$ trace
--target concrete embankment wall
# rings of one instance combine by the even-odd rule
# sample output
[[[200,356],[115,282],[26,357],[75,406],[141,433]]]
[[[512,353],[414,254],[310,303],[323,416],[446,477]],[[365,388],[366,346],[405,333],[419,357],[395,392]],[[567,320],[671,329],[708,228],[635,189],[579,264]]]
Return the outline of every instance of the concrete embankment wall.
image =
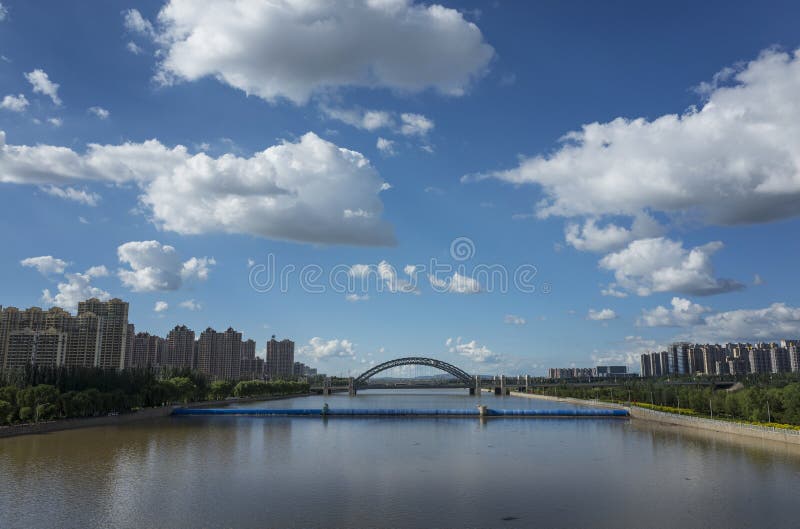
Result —
[[[0,438],[11,437],[22,435],[41,434],[58,431],[90,427],[115,426],[143,420],[152,419],[171,415],[175,409],[182,407],[198,408],[226,406],[233,403],[251,402],[282,399],[306,396],[306,394],[269,397],[256,397],[231,400],[207,401],[191,403],[186,406],[180,405],[168,405],[163,407],[142,409],[135,412],[123,413],[118,415],[67,419],[62,419],[39,423],[15,425],[0,427]]]
[[[732,422],[680,415],[631,406],[630,411],[631,418],[637,419],[716,432],[800,445],[800,431]]]
[[[681,415],[642,408],[635,406],[628,407],[610,403],[588,400],[511,392],[513,396],[533,398],[593,407],[623,408],[629,410],[631,419],[642,420],[715,432],[800,445],[800,430],[788,430],[772,427],[754,425]]]

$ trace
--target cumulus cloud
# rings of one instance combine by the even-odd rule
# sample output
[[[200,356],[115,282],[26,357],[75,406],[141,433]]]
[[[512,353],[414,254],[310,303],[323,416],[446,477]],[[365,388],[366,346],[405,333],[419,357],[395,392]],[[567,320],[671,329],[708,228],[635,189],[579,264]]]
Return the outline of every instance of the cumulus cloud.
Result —
[[[409,279],[413,279],[413,275],[408,272],[408,267],[405,268],[406,275],[411,276],[408,280],[399,276],[394,266],[384,260],[375,265],[365,264],[355,264],[350,267],[349,274],[354,278],[359,279],[361,283],[360,288],[363,292],[369,289],[373,280],[378,291],[386,290],[391,293],[410,293],[419,294],[416,284]]]
[[[653,309],[647,310],[643,310],[641,316],[637,321],[637,326],[650,327],[678,327],[694,325],[701,323],[705,314],[709,312],[711,308],[694,303],[688,299],[677,297],[673,297],[671,301],[671,307],[658,306]]]
[[[56,117],[52,117],[47,119],[47,122],[54,126],[55,127],[61,127],[63,124],[63,120],[60,118]]]
[[[379,137],[376,142],[376,146],[379,151],[385,155],[392,156],[396,154],[394,141]]]
[[[590,309],[588,312],[587,319],[597,321],[603,321],[615,319],[618,317],[614,310],[607,308],[605,308],[598,311],[599,310]]]
[[[324,359],[333,358],[355,358],[354,344],[350,341],[346,339],[337,339],[325,340],[319,337],[314,337],[309,340],[308,344],[299,349],[300,355],[304,356],[314,361],[318,362]]]
[[[790,306],[784,303],[774,303],[768,307],[759,309],[740,309],[716,313],[705,317],[703,324],[692,328],[691,336],[699,341],[736,341],[759,340],[776,340],[784,338],[794,338],[800,335],[800,308]]]
[[[511,314],[507,314],[504,318],[504,322],[507,324],[516,325],[524,325],[527,323],[525,318],[515,315]]]
[[[402,123],[400,129],[401,134],[408,136],[425,136],[434,126],[434,122],[425,116],[420,114],[410,113],[404,113],[400,115]]]
[[[179,306],[188,310],[193,311],[198,311],[202,310],[202,305],[193,299],[189,299],[179,303]]]
[[[154,311],[158,313],[168,310],[169,306],[167,302],[163,301],[156,301],[154,308]]]
[[[481,286],[478,280],[462,274],[458,272],[454,272],[453,276],[443,279],[439,278],[433,274],[429,274],[429,280],[433,289],[438,292],[445,292],[461,294],[475,294],[481,292]]]
[[[80,154],[69,148],[46,145],[26,146],[7,145],[4,132],[0,132],[0,182],[59,186],[81,180],[117,183],[133,182],[141,189],[140,202],[158,228],[185,234],[219,232],[251,234],[271,238],[323,244],[392,245],[395,240],[391,227],[379,218],[384,208],[378,194],[387,187],[368,160],[360,153],[339,147],[308,132],[295,142],[283,142],[248,157],[240,157],[229,153],[214,159],[203,152],[191,155],[182,144],[170,149],[156,140],[118,145],[90,144],[85,154]]]
[[[269,101],[282,97],[302,105],[314,93],[346,86],[356,86],[414,92],[430,88],[446,94],[462,95],[473,79],[484,74],[494,54],[493,48],[486,43],[479,28],[456,10],[437,5],[415,4],[410,0],[357,2],[337,1],[307,3],[295,0],[278,3],[249,0],[171,0],[160,11],[154,40],[162,49],[157,78],[163,83],[197,80],[206,77],[213,77],[226,84]],[[125,26],[144,35],[151,27],[126,13]]]
[[[48,255],[46,256],[30,257],[20,261],[20,264],[25,267],[30,267],[34,268],[43,275],[58,274],[63,274],[68,263],[64,260]]]
[[[55,105],[59,106],[62,102],[58,95],[59,84],[51,81],[47,73],[40,69],[34,69],[34,70],[25,74],[25,77],[31,85],[34,93],[40,93],[49,97]]]
[[[376,110],[353,109],[335,108],[324,105],[320,107],[323,113],[329,118],[334,119],[363,130],[373,131],[382,128],[392,128],[395,124],[395,120],[391,112]]]
[[[625,249],[607,255],[600,260],[601,268],[614,272],[615,282],[609,286],[613,289],[618,287],[641,296],[649,295],[654,292],[663,292],[672,291],[692,295],[710,295],[742,289],[743,285],[731,279],[715,279],[710,257],[724,246],[721,242],[715,241],[687,250],[680,241],[675,241],[661,237],[633,241]]]
[[[473,362],[480,363],[496,363],[501,360],[501,356],[494,352],[484,345],[479,345],[476,340],[465,342],[460,336],[455,339],[449,337],[446,341],[445,344],[449,352],[458,354],[468,359]]]
[[[531,183],[540,185],[546,197],[537,205],[538,217],[565,216],[637,215],[647,210],[675,214],[693,213],[710,223],[726,225],[769,221],[798,215],[800,199],[800,107],[796,103],[800,87],[800,50],[790,53],[768,50],[752,61],[743,65],[708,89],[707,98],[699,109],[693,108],[682,114],[667,114],[652,120],[618,118],[606,123],[592,123],[565,135],[562,147],[552,154],[523,159],[516,168],[483,175],[518,184]]]
[[[24,112],[29,105],[29,102],[23,93],[16,96],[10,94],[5,96],[0,104],[0,108],[1,108],[15,112]]]
[[[139,54],[143,53],[144,50],[138,45],[134,42],[133,41],[129,41],[126,45],[126,49],[131,53],[135,55],[139,55]]]
[[[199,258],[193,257],[186,261],[182,262],[174,247],[152,240],[150,241],[132,241],[120,245],[117,250],[119,261],[131,268],[118,270],[118,276],[124,285],[135,292],[144,292],[176,290],[181,287],[184,281],[193,280],[204,281],[208,279],[209,267],[216,264],[215,259],[206,257]]]
[[[93,106],[88,109],[90,113],[103,120],[107,119],[110,115],[110,111],[104,108],[97,106]]]
[[[96,206],[101,198],[99,194],[70,187],[61,188],[56,186],[41,186],[42,191],[52,196],[76,202],[90,206]]]
[[[664,233],[664,229],[657,221],[647,214],[637,214],[634,219],[630,228],[626,228],[609,222],[604,226],[598,226],[597,219],[593,218],[586,219],[582,225],[572,222],[567,224],[565,231],[566,242],[575,248],[582,251],[605,252],[620,249],[631,241],[636,239],[657,237]]]
[[[0,4],[0,22],[4,21],[7,17],[8,15],[8,11],[6,7],[1,3]]]
[[[66,310],[75,311],[79,302],[92,298],[96,298],[105,301],[109,300],[111,297],[109,293],[92,285],[91,282],[94,278],[107,276],[109,271],[103,266],[95,266],[82,273],[65,273],[63,282],[59,282],[57,286],[57,291],[54,296],[49,289],[43,289],[42,300],[45,305],[54,306],[58,306]]]
[[[133,33],[149,37],[155,37],[156,33],[152,23],[143,17],[137,9],[129,9],[123,12],[123,22],[125,29]]]

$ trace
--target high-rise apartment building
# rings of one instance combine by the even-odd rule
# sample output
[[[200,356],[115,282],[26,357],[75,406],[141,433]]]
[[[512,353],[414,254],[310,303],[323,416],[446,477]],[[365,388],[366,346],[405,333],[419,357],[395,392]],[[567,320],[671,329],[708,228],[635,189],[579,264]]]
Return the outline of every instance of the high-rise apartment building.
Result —
[[[161,365],[165,367],[184,368],[196,368],[195,359],[195,332],[185,326],[177,326],[168,333],[166,340],[166,349],[164,357],[161,358]]]
[[[158,336],[152,335],[148,333],[137,333],[134,338],[131,354],[129,356],[130,360],[129,367],[136,368],[155,367],[160,365],[161,358],[165,355],[166,345],[166,340]]]
[[[110,369],[122,369],[125,365],[125,358],[128,341],[127,337],[128,327],[128,303],[116,298],[106,302],[93,298],[78,304],[78,316],[88,313],[92,313],[100,318],[100,349],[95,359],[95,366]]]
[[[229,327],[223,334],[209,328],[202,332],[198,341],[198,370],[213,379],[236,380],[240,379],[240,371],[242,342],[242,334]]]
[[[32,330],[29,326],[24,329],[13,331],[9,334],[4,369],[14,369],[23,368],[27,365],[35,365],[43,367],[54,367],[58,365],[63,357],[67,341],[67,334],[52,328],[44,331]]]
[[[267,344],[266,360],[265,365],[267,376],[272,380],[291,377],[293,373],[294,363],[294,342],[288,339],[277,341],[274,334],[271,339]]]

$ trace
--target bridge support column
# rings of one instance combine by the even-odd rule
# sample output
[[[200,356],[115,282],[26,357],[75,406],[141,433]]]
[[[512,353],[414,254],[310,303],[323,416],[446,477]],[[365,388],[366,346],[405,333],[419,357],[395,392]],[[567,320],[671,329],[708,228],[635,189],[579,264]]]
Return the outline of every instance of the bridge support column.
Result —
[[[479,395],[481,394],[481,388],[480,379],[478,375],[475,375],[474,378],[474,389],[473,387],[474,394]]]
[[[326,377],[324,380],[323,385],[323,390],[322,394],[325,395],[331,395],[331,382],[330,377]]]
[[[356,396],[357,392],[354,381],[354,377],[349,377],[348,382],[348,395],[351,396]]]
[[[525,375],[525,392],[528,393],[530,384],[530,379],[529,375]]]

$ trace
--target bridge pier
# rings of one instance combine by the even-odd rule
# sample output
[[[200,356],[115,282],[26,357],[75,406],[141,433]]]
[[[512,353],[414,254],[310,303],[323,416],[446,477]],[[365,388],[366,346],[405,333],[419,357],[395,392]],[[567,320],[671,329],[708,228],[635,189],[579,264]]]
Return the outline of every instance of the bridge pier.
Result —
[[[330,377],[326,377],[324,380],[322,393],[324,396],[331,395],[331,382]]]
[[[349,377],[348,380],[348,395],[352,397],[352,396],[356,396],[357,392],[353,377]]]
[[[494,392],[496,396],[503,396],[508,395],[508,391],[506,387],[506,381],[504,375],[499,375],[499,385],[495,385]]]

